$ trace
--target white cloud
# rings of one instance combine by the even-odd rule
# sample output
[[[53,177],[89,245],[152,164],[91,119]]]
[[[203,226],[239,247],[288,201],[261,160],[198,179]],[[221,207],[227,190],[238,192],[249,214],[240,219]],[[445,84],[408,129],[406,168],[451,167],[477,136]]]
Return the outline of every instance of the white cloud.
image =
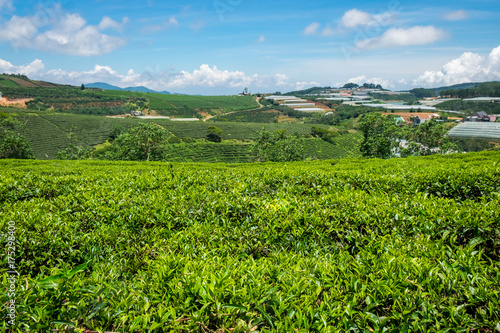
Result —
[[[500,45],[492,50],[488,58],[486,58],[477,53],[467,52],[463,53],[460,57],[451,61],[444,65],[440,71],[427,71],[412,82],[413,85],[428,86],[434,86],[451,85],[470,82],[480,82],[485,81],[500,80]]]
[[[302,90],[307,88],[316,87],[321,85],[321,83],[314,81],[310,82],[296,82],[295,86],[295,90]]]
[[[344,13],[343,17],[341,19],[340,25],[347,28],[355,28],[359,26],[374,26],[372,25],[382,26],[391,23],[396,15],[396,12],[392,11],[388,11],[380,14],[373,14],[359,10],[355,8]]]
[[[320,27],[320,23],[316,22],[314,22],[305,28],[303,33],[306,35],[315,35]]]
[[[458,11],[454,11],[446,13],[443,16],[444,19],[450,21],[454,21],[463,20],[467,18],[468,18],[468,12],[464,10],[456,10]]]
[[[0,59],[0,73],[18,74],[29,75],[27,76],[34,75],[40,75],[44,69],[44,65],[42,61],[38,59],[34,60],[33,62],[27,65],[15,66],[11,63],[7,61]]]
[[[341,24],[346,27],[350,28],[354,28],[361,25],[364,25],[372,21],[373,21],[373,16],[369,13],[361,11],[357,9],[354,9],[347,11],[343,16],[341,20]]]
[[[0,40],[10,42],[14,48],[27,48],[72,55],[87,56],[91,56],[105,54],[125,45],[126,41],[122,38],[101,33],[99,29],[107,29],[111,28],[120,29],[128,22],[128,18],[124,18],[122,23],[115,22],[108,17],[104,17],[99,26],[87,25],[87,23],[80,14],[66,14],[58,13],[44,22],[41,18],[27,16],[25,17],[14,16],[7,22],[0,26]],[[59,6],[56,10],[60,10]]]
[[[82,83],[104,82],[121,87],[136,86],[144,86],[159,91],[168,90],[173,91],[196,92],[207,89],[213,92],[231,91],[248,87],[254,89],[270,90],[275,89],[292,89],[298,85],[289,82],[289,78],[285,74],[267,75],[248,75],[241,71],[220,70],[215,66],[211,67],[205,64],[192,72],[186,71],[175,72],[167,71],[144,72],[140,74],[131,69],[124,75],[119,73],[108,66],[95,65],[93,69],[86,71],[67,71],[59,69],[44,71],[44,66],[42,61],[38,59],[27,65],[21,66],[16,66],[7,61],[0,59],[0,72],[25,74],[32,78],[56,83],[78,85]],[[303,86],[318,84],[315,82],[303,82]]]
[[[257,42],[262,43],[266,41],[266,40],[265,36],[261,35],[258,39]]]
[[[26,17],[21,17],[14,15],[10,20],[2,26],[0,26],[0,40],[6,41],[10,41],[14,43],[25,40],[29,40],[36,34],[38,29],[30,18]]]
[[[103,17],[103,18],[98,26],[98,29],[101,30],[113,29],[118,31],[122,31],[125,25],[129,22],[129,18],[125,17],[123,18],[121,23],[114,20],[107,16]]]
[[[385,32],[382,36],[372,38],[360,41],[356,44],[356,49],[371,49],[385,47],[410,46],[430,44],[443,39],[448,35],[444,31],[433,26],[416,26],[408,29],[400,28],[391,28]]]
[[[360,76],[352,78],[346,81],[345,83],[355,83],[359,85],[363,85],[365,83],[372,83],[377,85],[381,85],[384,88],[393,88],[394,86],[390,80],[385,80],[379,77],[377,78],[373,78],[369,79],[366,75],[360,75]]]

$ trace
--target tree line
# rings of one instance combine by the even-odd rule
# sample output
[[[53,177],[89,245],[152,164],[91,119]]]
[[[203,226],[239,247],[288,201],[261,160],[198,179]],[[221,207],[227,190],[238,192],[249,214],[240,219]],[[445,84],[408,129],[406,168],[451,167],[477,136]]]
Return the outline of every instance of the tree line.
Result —
[[[463,89],[458,89],[444,90],[439,93],[443,97],[459,98],[464,99],[464,98],[487,97],[500,97],[500,82],[488,82],[479,85],[473,88]]]

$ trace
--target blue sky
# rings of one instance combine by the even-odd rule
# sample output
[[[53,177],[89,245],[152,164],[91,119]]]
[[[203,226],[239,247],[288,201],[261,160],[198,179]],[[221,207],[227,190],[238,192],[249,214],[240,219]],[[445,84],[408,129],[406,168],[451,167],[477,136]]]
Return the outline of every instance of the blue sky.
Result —
[[[473,81],[500,80],[500,3],[496,0],[462,1],[342,1],[278,1],[218,0],[178,2],[153,0],[137,1],[99,0],[24,1],[0,0],[0,72],[21,73],[33,78],[76,85],[100,81],[124,87],[142,85],[157,90],[197,94],[234,94],[248,87],[251,92],[289,91],[317,85],[339,86],[347,82],[374,82],[392,89],[440,86]]]

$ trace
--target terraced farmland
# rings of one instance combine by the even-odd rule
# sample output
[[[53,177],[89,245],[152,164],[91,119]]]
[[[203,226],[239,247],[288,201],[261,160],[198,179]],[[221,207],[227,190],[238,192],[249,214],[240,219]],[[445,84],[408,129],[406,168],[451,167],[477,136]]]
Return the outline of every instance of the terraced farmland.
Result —
[[[72,142],[84,146],[95,146],[106,141],[112,128],[117,125],[125,128],[143,122],[153,122],[158,124],[171,132],[179,138],[188,138],[201,139],[206,138],[208,127],[215,125],[211,122],[175,122],[163,119],[154,119],[150,120],[129,118],[110,118],[98,116],[67,114],[48,114],[40,113],[27,115],[21,111],[19,119],[27,124],[27,136],[35,152],[36,157],[40,159],[55,158],[58,151],[65,148]],[[255,137],[258,131],[265,129],[269,131],[286,130],[288,134],[308,135],[314,125],[310,124],[301,124],[271,123],[267,124],[251,123],[233,123],[225,122],[215,124],[223,130],[222,137],[226,140],[232,139],[239,140],[249,140]],[[233,148],[226,147],[220,149],[221,161],[234,162],[247,162],[246,149],[237,143]],[[218,161],[208,154],[206,159],[194,157],[194,152],[204,153],[202,148],[179,149],[179,158],[171,157],[176,161]],[[340,150],[336,148],[337,154],[332,156],[351,156],[344,153],[346,147],[350,149],[350,142]],[[236,157],[232,160],[230,156],[226,158],[224,149],[233,150]],[[207,148],[214,154],[216,148]],[[7,109],[13,112],[17,109]]]
[[[42,117],[35,115],[26,115],[19,117],[19,120],[26,124],[27,129],[26,136],[31,145],[37,159],[54,159],[59,151],[66,148],[74,140],[71,140],[67,133],[59,127],[48,121]]]

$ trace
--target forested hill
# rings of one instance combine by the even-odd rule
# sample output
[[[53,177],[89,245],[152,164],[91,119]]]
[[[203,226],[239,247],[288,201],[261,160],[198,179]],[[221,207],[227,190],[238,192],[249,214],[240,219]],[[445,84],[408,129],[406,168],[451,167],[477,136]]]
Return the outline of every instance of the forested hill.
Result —
[[[485,82],[487,83],[477,84],[473,87],[458,89],[454,89],[442,90],[440,93],[441,96],[449,96],[455,98],[463,98],[486,97],[500,97],[500,82]]]

